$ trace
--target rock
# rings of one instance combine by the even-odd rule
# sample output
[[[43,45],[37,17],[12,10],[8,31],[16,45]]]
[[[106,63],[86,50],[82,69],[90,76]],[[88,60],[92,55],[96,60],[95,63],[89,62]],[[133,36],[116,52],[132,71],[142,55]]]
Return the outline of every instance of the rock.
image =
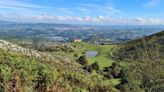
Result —
[[[21,53],[23,55],[24,55],[37,58],[45,60],[46,59],[46,60],[55,62],[60,63],[60,61],[63,61],[67,63],[71,63],[70,62],[69,60],[65,60],[56,56],[52,56],[51,54],[48,54],[41,52],[31,49],[29,49],[19,46],[15,44],[13,44],[9,42],[4,40],[0,40],[0,49],[9,50],[9,51]],[[44,58],[45,56],[46,58]]]

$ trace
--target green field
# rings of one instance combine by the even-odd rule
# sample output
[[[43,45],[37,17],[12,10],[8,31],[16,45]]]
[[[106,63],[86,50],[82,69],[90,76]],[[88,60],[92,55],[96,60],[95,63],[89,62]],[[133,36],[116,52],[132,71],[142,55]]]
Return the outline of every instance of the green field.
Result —
[[[91,57],[87,58],[89,64],[91,64],[95,62],[98,62],[99,65],[101,70],[105,69],[104,68],[104,67],[108,67],[111,66],[114,61],[115,60],[110,59],[112,58],[107,57],[107,54],[110,54],[108,53],[112,54],[113,49],[117,46],[115,45],[98,45],[85,43],[81,42],[83,43],[73,43],[73,44],[77,49],[77,51],[73,54],[78,54],[79,56],[84,55],[85,52],[88,51],[97,51],[100,53],[95,57]],[[120,84],[120,78],[112,78],[114,79],[109,79],[102,81],[105,83],[111,83],[112,85],[116,85]],[[94,72],[91,74],[101,77],[103,77],[95,72]]]
[[[98,63],[100,67],[100,69],[103,69],[105,67],[111,66],[114,61],[111,59],[107,57],[107,53],[110,53],[112,50],[112,48],[115,48],[115,45],[97,45],[93,44],[81,43],[73,43],[74,46],[78,49],[75,53],[79,55],[83,55],[85,52],[86,51],[98,51],[99,54],[95,57],[91,57],[87,58],[90,65],[91,64],[95,62],[99,62]]]
[[[95,62],[98,62],[100,70],[103,70],[105,66],[106,67],[110,67],[114,61],[115,60],[113,60],[107,56],[110,54],[112,54],[113,51],[116,47],[116,45],[100,45],[90,44],[82,42],[78,43],[72,43],[68,45],[71,46],[75,48],[76,49],[72,52],[62,51],[55,51],[52,53],[55,57],[56,56],[67,59],[73,62],[78,65],[80,65],[76,63],[76,61],[80,56],[85,55],[85,52],[88,51],[98,51],[99,54],[95,57],[91,57],[87,58],[88,64],[89,65]],[[120,82],[120,78],[112,78],[110,79],[106,79],[102,81],[106,84],[118,85]],[[96,76],[103,79],[105,77],[101,75],[96,73],[96,71],[93,71],[92,74],[92,76]],[[77,56],[74,55],[76,54]],[[48,51],[47,53],[49,53]]]

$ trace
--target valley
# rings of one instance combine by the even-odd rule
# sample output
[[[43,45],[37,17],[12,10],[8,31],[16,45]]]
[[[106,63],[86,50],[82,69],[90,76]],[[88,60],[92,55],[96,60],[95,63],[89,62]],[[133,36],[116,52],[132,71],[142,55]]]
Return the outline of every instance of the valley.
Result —
[[[91,36],[94,40],[89,39],[87,40],[82,38],[74,39],[67,41],[61,41],[42,39],[36,35],[41,35],[38,33],[33,36],[20,36],[13,34],[16,37],[11,36],[8,34],[2,34],[0,42],[0,91],[4,92],[5,91],[9,92],[13,91],[18,92],[29,92],[33,90],[35,92],[154,92],[157,90],[163,90],[164,86],[163,82],[164,74],[163,70],[164,64],[163,62],[164,58],[163,56],[164,52],[163,47],[164,31],[158,32],[154,34],[148,35],[146,32],[147,36],[141,36],[138,38],[122,39],[121,42],[114,40],[109,40],[109,38],[102,38],[107,41],[97,40],[97,32],[99,31],[95,31],[96,37]],[[13,33],[17,33],[18,30],[13,30]],[[114,34],[116,38],[119,38],[119,35]],[[44,33],[49,35],[51,33]],[[120,35],[125,36],[124,33]],[[63,27],[64,25],[60,25]],[[25,30],[24,26],[22,26]],[[6,31],[10,29],[6,29]]]
[[[164,92],[164,0],[0,0],[0,92]]]

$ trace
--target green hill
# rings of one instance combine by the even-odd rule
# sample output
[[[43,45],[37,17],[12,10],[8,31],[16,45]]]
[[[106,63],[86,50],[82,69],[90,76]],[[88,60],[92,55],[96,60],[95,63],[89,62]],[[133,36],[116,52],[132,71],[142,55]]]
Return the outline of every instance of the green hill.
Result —
[[[66,59],[62,58],[58,58],[58,56],[54,56],[46,55],[42,52],[36,51],[31,49],[27,49],[8,42],[6,41],[0,40],[0,92],[107,92],[111,89],[111,92],[117,92],[117,90],[112,86],[110,82],[106,82],[102,81],[105,80],[99,76],[94,76],[90,73],[85,71],[78,65],[72,62],[72,63],[68,62]]]
[[[126,92],[154,92],[159,91],[163,92],[164,86],[164,80],[163,82],[164,74],[163,68],[164,66],[164,31],[161,31],[161,32],[148,36],[136,40],[130,41],[126,43],[118,45],[114,52],[113,53],[113,59],[120,62],[123,68],[121,78],[122,79],[120,84],[118,87],[121,91]]]
[[[145,59],[148,60],[153,61],[155,60],[164,59],[164,31],[148,36],[144,37],[143,38],[131,41],[128,42],[123,44],[119,45],[114,53],[115,57],[114,58],[118,60],[127,60],[144,61]]]

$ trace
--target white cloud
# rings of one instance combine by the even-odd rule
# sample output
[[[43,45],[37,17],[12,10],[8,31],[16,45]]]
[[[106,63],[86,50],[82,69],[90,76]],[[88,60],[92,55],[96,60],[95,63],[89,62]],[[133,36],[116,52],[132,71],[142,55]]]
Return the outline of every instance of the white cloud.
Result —
[[[88,16],[84,17],[68,16],[58,16],[43,14],[45,15],[27,15],[11,14],[0,14],[0,19],[3,19],[12,21],[29,22],[34,22],[51,23],[68,23],[72,24],[70,23],[85,24],[91,24],[108,25],[163,25],[164,23],[164,19],[156,18],[139,18],[141,17],[129,19],[121,17],[114,18],[109,16],[100,16],[94,17]]]
[[[164,23],[164,19],[154,18],[137,18],[132,21],[137,24],[141,24],[142,26],[142,24],[149,25],[154,25],[158,24],[159,25],[163,25]]]
[[[162,0],[151,0],[145,4],[142,5],[145,7],[158,7],[160,5],[161,1]]]

